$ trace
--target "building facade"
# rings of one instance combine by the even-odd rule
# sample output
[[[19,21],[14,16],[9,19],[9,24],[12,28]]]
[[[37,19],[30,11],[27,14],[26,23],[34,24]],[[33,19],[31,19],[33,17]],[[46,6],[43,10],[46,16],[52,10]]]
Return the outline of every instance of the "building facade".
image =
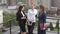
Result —
[[[22,3],[27,4],[25,5],[30,6],[32,2],[35,4],[36,7],[38,5],[38,1],[36,0],[22,0]]]
[[[51,0],[38,0],[39,3],[43,5],[44,5],[44,7],[48,9],[49,10],[50,10],[51,4]]]
[[[38,3],[38,1],[36,0],[1,0],[1,3],[4,3],[8,5],[8,6],[13,5],[11,6],[18,4],[16,3],[21,2],[27,5],[28,6],[32,5],[31,4],[31,2],[35,3],[35,7]]]
[[[16,0],[0,0],[0,1],[1,4],[5,4],[9,6],[12,5],[16,5]]]
[[[60,9],[60,0],[38,0],[39,3],[44,5],[46,8],[50,9],[52,7],[58,7],[56,8]]]
[[[12,6],[16,5],[16,0],[7,0],[7,2],[8,6]]]
[[[60,0],[53,0],[52,2],[52,6],[54,6],[58,8],[59,10],[60,8]]]
[[[43,3],[42,3],[45,7],[45,9],[46,7],[49,11],[51,7],[51,0],[43,0]]]
[[[35,7],[36,6],[40,4],[43,4],[45,7],[46,8],[50,9],[52,7],[58,7],[56,8],[60,9],[60,0],[0,0],[0,3],[4,4],[4,3],[8,5],[8,6],[12,5],[12,6],[17,4],[17,1],[21,2],[27,5],[28,6],[30,6],[32,2],[35,3]]]

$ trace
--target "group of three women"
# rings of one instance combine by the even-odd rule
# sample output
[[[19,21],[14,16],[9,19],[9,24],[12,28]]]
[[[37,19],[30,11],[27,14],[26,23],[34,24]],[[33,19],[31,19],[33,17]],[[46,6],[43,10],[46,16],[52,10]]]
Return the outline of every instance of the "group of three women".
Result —
[[[22,6],[20,6],[18,11],[16,15],[17,18],[16,18],[19,24],[20,28],[21,34],[26,34],[26,30],[25,25],[27,21],[27,25],[28,29],[27,27],[28,31],[28,34],[33,34],[34,27],[36,20],[36,15],[38,15],[38,33],[36,34],[46,34],[45,28],[41,28],[46,26],[44,24],[45,22],[46,24],[46,13],[43,5],[40,5],[39,8],[41,10],[37,11],[34,7],[34,4],[31,4],[31,9],[29,9],[27,15],[26,15],[24,11],[24,7]],[[43,24],[41,24],[42,22]],[[42,27],[42,25],[43,25],[43,26]]]

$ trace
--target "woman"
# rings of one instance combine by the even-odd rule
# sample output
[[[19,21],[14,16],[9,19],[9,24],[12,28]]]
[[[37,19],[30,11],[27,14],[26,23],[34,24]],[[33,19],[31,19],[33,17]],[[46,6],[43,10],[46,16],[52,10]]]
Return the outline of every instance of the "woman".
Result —
[[[18,11],[16,15],[16,20],[17,20],[20,27],[21,34],[26,34],[25,24],[26,22],[26,16],[24,12],[24,7],[22,6],[20,6]]]
[[[38,24],[38,34],[46,34],[46,29],[45,31],[46,25],[45,27],[46,19],[46,13],[43,5],[40,5],[40,10],[38,16],[38,21],[39,19]]]
[[[36,18],[35,16],[37,15],[37,9],[35,9],[33,2],[31,5],[31,9],[28,10],[27,19],[28,19],[28,23],[27,28],[28,26],[28,32],[29,34],[33,34],[34,26],[35,26]]]

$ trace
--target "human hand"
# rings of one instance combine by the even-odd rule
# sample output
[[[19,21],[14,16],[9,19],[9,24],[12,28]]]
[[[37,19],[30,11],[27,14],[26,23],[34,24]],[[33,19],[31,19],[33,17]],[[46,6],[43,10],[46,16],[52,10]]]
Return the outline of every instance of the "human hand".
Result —
[[[26,17],[21,17],[21,19],[26,19]]]
[[[44,26],[46,29],[49,25],[49,23],[45,23]]]

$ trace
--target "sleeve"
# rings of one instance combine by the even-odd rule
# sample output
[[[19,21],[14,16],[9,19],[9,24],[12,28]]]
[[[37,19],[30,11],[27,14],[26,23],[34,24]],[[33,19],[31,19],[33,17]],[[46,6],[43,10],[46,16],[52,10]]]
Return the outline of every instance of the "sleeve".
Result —
[[[16,19],[17,21],[21,20],[21,14],[19,13],[16,14]]]
[[[23,13],[24,13],[26,18],[27,18],[27,14],[23,11]]]
[[[19,18],[21,18],[21,13],[18,13]]]
[[[43,22],[46,23],[46,19],[47,15],[45,14],[43,14]]]
[[[38,11],[36,9],[36,17],[38,17]]]
[[[28,9],[27,18],[29,18],[29,11]]]

